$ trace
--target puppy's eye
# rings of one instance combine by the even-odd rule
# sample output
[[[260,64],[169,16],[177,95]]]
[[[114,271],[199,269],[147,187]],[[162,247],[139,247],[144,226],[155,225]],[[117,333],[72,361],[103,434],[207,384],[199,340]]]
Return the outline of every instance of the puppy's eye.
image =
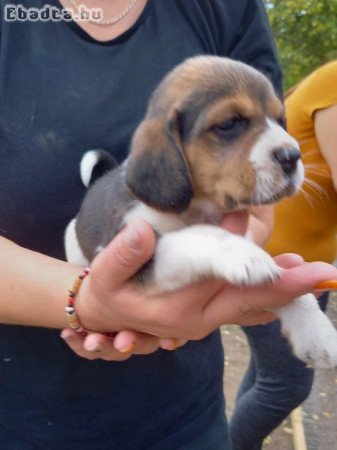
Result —
[[[241,116],[234,116],[227,119],[222,123],[212,127],[212,131],[214,131],[219,137],[228,138],[228,139],[237,137],[248,127],[249,123],[249,119]]]

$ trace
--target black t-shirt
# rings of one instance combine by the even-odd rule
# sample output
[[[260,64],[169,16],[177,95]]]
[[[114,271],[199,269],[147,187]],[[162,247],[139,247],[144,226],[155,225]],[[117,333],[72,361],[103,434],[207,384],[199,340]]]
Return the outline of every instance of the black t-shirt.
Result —
[[[265,13],[260,0],[149,0],[145,10],[132,28],[116,39],[105,43],[96,42],[75,23],[57,22],[6,22],[2,18],[0,52],[0,234],[21,245],[63,259],[63,235],[66,225],[75,215],[85,191],[79,177],[79,162],[84,152],[90,149],[101,148],[108,150],[120,161],[125,158],[132,133],[143,116],[150,93],[168,71],[187,57],[200,54],[214,54],[227,56],[244,61],[262,70],[281,93],[281,77]],[[199,342],[193,342],[174,353],[160,351],[145,357],[134,357],[123,363],[84,360],[72,353],[59,338],[59,331],[2,325],[0,332],[0,446],[11,449],[122,449],[177,448],[177,442],[184,442],[207,426],[217,405],[221,404],[223,354],[218,332]],[[41,0],[22,1],[26,8],[44,6]],[[57,0],[47,2],[61,8]],[[2,9],[7,2],[1,0]]]

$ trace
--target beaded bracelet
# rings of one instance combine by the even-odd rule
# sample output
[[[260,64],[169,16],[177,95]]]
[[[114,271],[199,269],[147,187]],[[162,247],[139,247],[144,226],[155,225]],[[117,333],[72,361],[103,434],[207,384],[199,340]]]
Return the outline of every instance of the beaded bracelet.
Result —
[[[87,334],[86,330],[84,329],[74,308],[75,298],[78,292],[83,280],[90,272],[90,268],[86,268],[75,280],[71,287],[68,291],[68,295],[67,306],[65,307],[66,313],[68,317],[69,323],[70,328],[73,329],[80,334]]]

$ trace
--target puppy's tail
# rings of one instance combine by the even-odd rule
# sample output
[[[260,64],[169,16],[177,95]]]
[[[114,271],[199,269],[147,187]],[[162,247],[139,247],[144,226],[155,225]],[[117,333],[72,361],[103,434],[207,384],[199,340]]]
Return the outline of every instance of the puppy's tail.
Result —
[[[117,162],[115,160],[107,151],[103,150],[90,150],[84,154],[80,164],[80,174],[83,184],[87,187],[91,186],[96,180],[109,171],[113,169],[117,166]]]

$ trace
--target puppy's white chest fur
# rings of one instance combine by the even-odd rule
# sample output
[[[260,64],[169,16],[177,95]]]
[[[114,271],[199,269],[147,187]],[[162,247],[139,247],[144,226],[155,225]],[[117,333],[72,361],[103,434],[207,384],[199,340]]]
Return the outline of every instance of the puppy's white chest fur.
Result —
[[[129,211],[125,215],[123,223],[126,224],[136,219],[142,219],[149,223],[157,232],[161,234],[182,229],[187,226],[205,223],[215,225],[220,225],[221,223],[222,215],[214,204],[207,200],[193,199],[187,211],[178,214],[163,212],[154,209],[141,202],[140,202]]]

